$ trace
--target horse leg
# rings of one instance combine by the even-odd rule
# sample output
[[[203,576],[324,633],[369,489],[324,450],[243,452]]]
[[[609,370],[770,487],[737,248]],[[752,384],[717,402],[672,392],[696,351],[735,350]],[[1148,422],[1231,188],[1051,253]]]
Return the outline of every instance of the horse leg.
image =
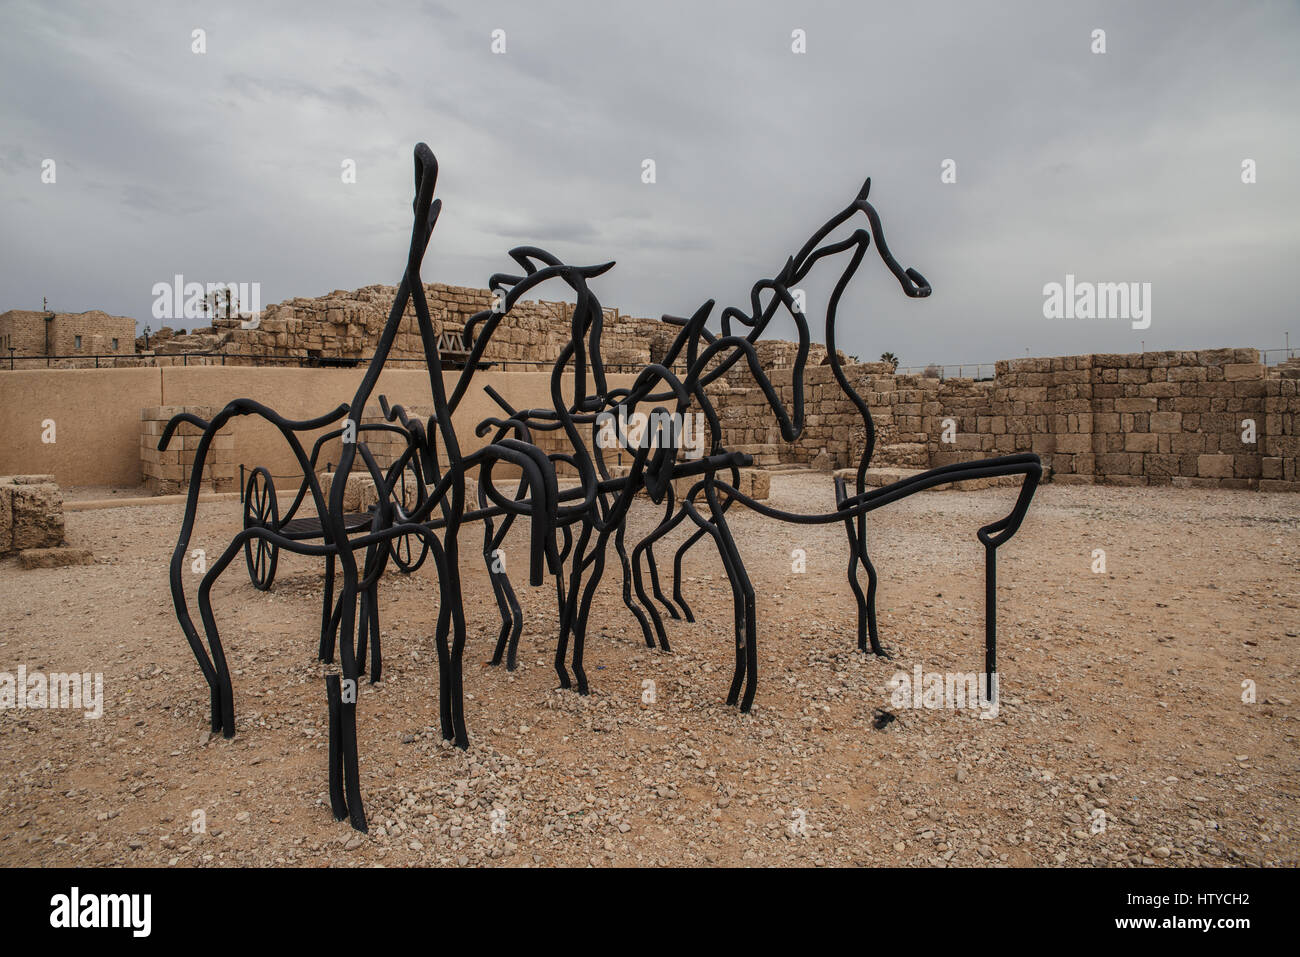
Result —
[[[439,588],[439,612],[434,631],[439,675],[439,720],[441,737],[450,741],[454,736],[451,706],[451,674],[450,649],[447,641],[451,617],[451,598],[448,591],[447,560],[440,541],[430,530],[424,529],[419,533],[429,544],[437,572]]]
[[[699,513],[694,507],[688,503],[686,509],[700,530],[701,535],[706,534],[712,538],[717,549],[733,593],[733,618],[735,650],[735,662],[732,682],[728,692],[727,704],[734,706],[737,702],[747,666],[747,658],[744,650],[742,609],[744,605],[744,597],[733,569],[731,557],[724,545],[717,527]]]
[[[502,661],[512,624],[510,604],[506,600],[502,591],[500,577],[496,570],[496,553],[501,539],[494,540],[494,526],[490,517],[484,517],[484,530],[483,558],[502,620],[501,626],[493,655],[489,663],[494,666],[499,665]],[[509,526],[503,522],[502,539]],[[506,517],[508,523],[510,516]]]
[[[649,622],[642,610],[632,598],[632,571],[625,545],[625,523],[619,523],[615,536],[615,547],[621,563],[623,577],[622,588],[622,598],[625,605],[633,614],[641,628],[646,645],[650,648],[654,648],[654,639],[651,632]]]
[[[661,587],[652,543],[646,550],[646,559],[650,574],[652,589],[654,595],[663,605],[673,620],[681,620],[682,617],[672,603],[664,594]]]
[[[571,563],[570,581],[562,611],[559,635],[554,664],[560,680],[561,688],[569,689],[572,685],[565,663],[568,651],[569,636],[576,621],[578,603],[581,592],[581,579],[587,542],[590,536],[591,525],[584,520],[583,529],[573,549]]]
[[[586,628],[592,599],[603,574],[608,533],[607,529],[599,534],[592,559],[592,567],[582,597],[581,604],[574,630],[574,648],[572,664],[577,682],[579,695],[588,695],[588,685],[583,663]]]
[[[687,511],[684,507],[670,520],[662,523],[636,546],[633,552],[632,561],[636,593],[653,622],[660,649],[667,651],[671,651],[661,616],[645,590],[641,566],[641,558],[653,545],[657,541],[678,525],[687,516]],[[646,640],[648,647],[654,647],[647,633]]]
[[[996,642],[996,544],[988,543],[986,547],[985,644],[985,701],[993,705],[997,704],[998,687],[997,681]]]
[[[324,589],[322,613],[322,627],[318,658],[323,661],[330,661],[333,656],[333,637],[331,631],[331,627],[334,622],[333,610],[334,606],[335,555],[331,553],[326,558]]]
[[[517,654],[523,626],[523,617],[522,610],[508,580],[503,574],[503,589],[512,617],[512,623],[506,655],[506,670],[512,672],[517,669]]]
[[[242,532],[234,540],[223,555],[209,569],[201,581],[197,596],[201,617],[207,637],[216,678],[214,711],[219,711],[217,727],[221,729],[225,738],[232,738],[235,734],[233,690],[229,668],[211,604],[211,589],[243,542]]]
[[[703,529],[697,529],[675,552],[673,565],[674,569],[674,598],[681,607],[687,622],[694,623],[693,613],[686,601],[681,589],[683,557],[690,548],[703,537],[705,533]]]
[[[459,576],[457,542],[455,536],[456,529],[450,528],[444,547],[446,558],[446,576],[448,583],[447,593],[450,599],[450,613],[452,628],[452,643],[450,651],[450,667],[451,719],[456,747],[468,749],[468,738],[464,716],[463,687],[463,653],[467,637],[462,588]]]
[[[351,823],[354,829],[363,833],[368,831],[359,781],[359,763],[356,726],[357,686],[359,675],[354,668],[350,678],[346,670],[342,675],[339,732],[343,761],[344,786]]]
[[[733,593],[739,585],[739,592],[743,599],[743,622],[738,620],[737,627],[743,629],[743,637],[738,637],[739,644],[743,647],[746,661],[745,691],[740,703],[741,712],[748,712],[751,708],[756,693],[758,664],[756,642],[756,615],[755,594],[742,559],[730,531],[722,510],[714,507],[714,518],[719,534],[720,542],[730,554],[731,560],[730,574],[733,582]]]
[[[382,662],[378,600],[377,590],[378,586],[377,580],[368,591],[367,607],[369,615],[371,639],[370,658],[370,683],[373,684],[382,680]]]
[[[653,548],[656,540],[650,542],[646,550],[646,559],[650,573],[652,589],[654,595],[664,607],[672,620],[681,620],[681,615],[673,604],[664,594],[661,588],[657,565]],[[666,501],[665,513],[661,524],[670,520],[674,511],[674,498],[670,486]]]
[[[502,621],[492,657],[488,663],[493,666],[500,665],[504,656],[512,625],[511,608],[503,593],[498,577],[495,573],[489,571],[489,577]],[[485,561],[490,562],[490,553],[485,553]]]
[[[367,826],[360,786],[356,726],[356,710],[359,691],[359,671],[352,636],[361,623],[355,621],[358,603],[357,574],[355,561],[343,561],[344,584],[341,596],[342,610],[339,633],[344,637],[340,649],[340,692],[337,716],[332,712],[331,740],[336,739],[342,759],[343,788],[348,812],[353,829],[366,833]]]
[[[349,815],[342,782],[343,764],[341,750],[341,739],[340,724],[341,720],[340,677],[336,674],[326,674],[325,679],[329,720],[328,768],[329,794],[332,812],[335,820],[342,821]]]
[[[866,533],[866,515],[859,516],[858,533],[858,547],[861,562],[867,573],[868,583],[866,594],[866,620],[868,635],[872,652],[880,657],[889,658],[880,641],[877,620],[876,596],[878,585],[878,572],[869,557]],[[862,635],[862,624],[860,620],[859,625],[859,647],[865,651]]]
[[[450,740],[454,738],[454,732],[450,705],[451,695],[451,666],[448,636],[450,630],[452,598],[448,593],[445,577],[440,571],[440,590],[439,613],[435,629],[435,640],[439,666],[439,706],[440,728],[443,739]]]
[[[364,674],[367,649],[370,618],[369,611],[369,589],[360,589],[358,597],[359,606],[356,622],[357,639],[356,644],[356,657],[359,674]]]
[[[876,613],[876,597],[878,574],[868,555],[866,547],[866,514],[853,518],[845,518],[844,523],[846,535],[849,545],[848,580],[857,604],[858,616],[858,648],[865,652],[870,641],[871,650],[880,657],[888,657],[879,640]],[[842,505],[847,498],[844,478],[835,478],[835,489],[837,506]],[[860,562],[866,570],[868,578],[868,586],[864,594],[858,579],[857,568]]]
[[[323,644],[320,653],[320,660],[331,663],[334,659],[336,639],[342,616],[342,598],[341,593],[336,601],[333,613],[329,620],[328,629],[323,639]]]
[[[502,623],[491,664],[500,665],[504,654],[508,672],[517,669],[517,649],[523,625],[523,615],[501,559],[500,546],[513,520],[514,515],[508,515],[502,525],[500,532],[491,538],[485,537],[485,560],[502,619]]]
[[[566,606],[566,592],[564,586],[563,562],[569,554],[573,544],[572,533],[567,525],[561,529],[563,535],[564,547],[558,551],[559,561],[551,571],[555,580],[557,603],[557,615],[562,624]]]

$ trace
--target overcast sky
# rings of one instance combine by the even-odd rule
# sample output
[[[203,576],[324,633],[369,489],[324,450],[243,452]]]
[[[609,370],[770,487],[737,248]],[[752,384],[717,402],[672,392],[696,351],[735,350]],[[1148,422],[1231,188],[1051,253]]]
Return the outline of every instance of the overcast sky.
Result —
[[[400,280],[409,232],[412,145],[423,139],[438,154],[444,211],[424,265],[425,280],[483,287],[493,272],[512,270],[509,247],[537,243],[573,263],[619,262],[594,286],[603,303],[637,315],[690,314],[706,297],[740,305],[754,280],[771,276],[821,222],[851,201],[867,174],[892,252],[934,284],[930,300],[907,300],[874,253],[865,262],[836,323],[841,348],[870,359],[889,349],[911,364],[989,361],[1012,356],[1227,346],[1300,346],[1295,277],[1300,255],[1300,4],[1215,2],[1029,3],[697,2],[303,3],[8,3],[0,7],[0,308],[97,309],[148,320],[156,281],[259,281],[263,303]],[[1136,331],[1126,319],[1045,319],[1043,286],[1069,274],[1081,281],[1151,283],[1151,327]],[[814,275],[805,285],[815,320],[835,276]],[[1244,159],[1256,161],[1257,183],[1242,183]],[[656,183],[642,183],[643,159],[655,160]],[[196,28],[206,30],[206,54],[191,52]],[[42,183],[43,160],[55,160],[56,183]],[[793,30],[806,32],[806,54],[792,52]],[[956,161],[956,183],[940,182],[946,159]],[[356,161],[356,183],[341,181],[345,159]],[[505,31],[505,54],[492,53],[493,30]],[[1092,53],[1095,29],[1105,30],[1106,53]]]

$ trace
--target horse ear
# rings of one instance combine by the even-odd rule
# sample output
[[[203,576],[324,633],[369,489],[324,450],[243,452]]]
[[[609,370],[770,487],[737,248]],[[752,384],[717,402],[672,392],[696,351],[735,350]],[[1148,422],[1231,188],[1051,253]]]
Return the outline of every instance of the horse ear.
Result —
[[[867,199],[871,185],[871,178],[867,177],[857,197],[857,201],[861,201]]]

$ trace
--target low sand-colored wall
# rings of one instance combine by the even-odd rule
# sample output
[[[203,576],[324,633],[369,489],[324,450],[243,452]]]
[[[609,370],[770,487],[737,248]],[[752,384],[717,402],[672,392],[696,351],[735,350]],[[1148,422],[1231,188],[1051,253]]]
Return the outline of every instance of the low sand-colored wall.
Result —
[[[161,405],[161,369],[40,370],[0,372],[0,425],[6,440],[0,444],[0,473],[51,473],[60,486],[83,485],[134,486],[142,481],[138,451],[141,407]],[[53,435],[45,423],[53,421]]]
[[[89,370],[71,369],[5,371],[0,377],[0,423],[8,440],[0,446],[0,473],[51,473],[62,486],[136,486],[143,481],[140,457],[141,409],[154,406],[203,406],[220,408],[235,398],[253,398],[290,419],[311,419],[352,401],[366,370],[211,366]],[[473,426],[487,416],[503,414],[483,389],[490,384],[517,408],[551,406],[550,373],[478,371],[456,413],[457,436],[468,450],[485,443],[473,434]],[[296,459],[276,428],[258,416],[244,416],[231,422],[236,462],[250,466],[263,465],[275,476],[301,475]],[[377,407],[380,393],[393,403],[432,409],[433,401],[427,372],[409,368],[384,370],[369,402]],[[631,375],[609,376],[611,388],[630,386]],[[47,419],[54,422],[53,444],[41,441]],[[326,448],[321,459],[337,463],[337,449]],[[444,376],[449,395],[460,372]],[[303,437],[308,452],[316,433]]]

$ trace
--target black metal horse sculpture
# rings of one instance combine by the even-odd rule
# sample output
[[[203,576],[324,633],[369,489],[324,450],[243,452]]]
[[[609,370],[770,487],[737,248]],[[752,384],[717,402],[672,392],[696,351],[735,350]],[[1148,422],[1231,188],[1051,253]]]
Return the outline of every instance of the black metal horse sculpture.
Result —
[[[335,817],[367,830],[359,782],[356,728],[358,686],[369,642],[372,682],[381,670],[377,587],[391,557],[407,572],[412,541],[433,558],[441,594],[435,636],[439,666],[439,713],[442,736],[467,748],[462,661],[467,635],[459,561],[459,532],[471,522],[484,522],[483,553],[503,621],[493,660],[513,668],[523,618],[503,568],[493,560],[515,518],[526,518],[530,529],[529,580],[534,587],[553,576],[561,620],[555,663],[562,687],[589,690],[583,659],[589,613],[612,539],[623,569],[623,599],[640,624],[648,645],[669,648],[661,617],[645,591],[641,565],[649,564],[654,594],[673,618],[693,616],[680,590],[682,555],[706,534],[714,540],[733,591],[736,665],[727,702],[748,711],[755,697],[758,667],[754,592],[725,515],[735,501],[777,520],[805,524],[844,523],[850,547],[848,576],[859,606],[859,647],[883,654],[875,624],[876,571],[868,556],[865,517],[872,510],[933,485],[985,476],[1021,474],[1026,478],[1012,514],[978,530],[987,555],[986,652],[988,675],[995,674],[995,550],[1018,530],[1042,471],[1036,455],[1016,455],[934,469],[889,487],[866,490],[864,478],[875,442],[870,409],[847,381],[834,348],[838,302],[872,242],[908,297],[926,297],[931,287],[917,271],[901,269],[885,246],[879,218],[867,199],[870,180],[851,204],[815,233],[774,278],[754,284],[749,311],[729,307],[721,312],[721,335],[705,329],[715,303],[706,301],[689,319],[663,317],[680,329],[662,362],[647,364],[628,388],[610,389],[601,356],[602,308],[587,283],[614,265],[571,266],[536,246],[511,250],[520,274],[497,274],[489,282],[497,301],[467,321],[463,335],[464,357],[450,393],[419,269],[442,204],[434,198],[438,164],[427,145],[415,149],[414,221],[405,272],[369,367],[351,403],[313,420],[289,421],[252,399],[233,400],[209,422],[188,414],[171,420],[158,446],[165,449],[181,421],[203,429],[191,477],[185,516],[170,568],[177,617],[211,690],[211,729],[234,735],[233,687],[211,604],[211,587],[243,548],[256,586],[268,587],[278,549],[327,559],[319,657],[332,666],[336,639],[340,661],[324,675],[329,715],[329,795]],[[868,436],[853,495],[836,479],[836,511],[812,515],[784,512],[739,492],[739,469],[752,465],[751,456],[724,448],[720,420],[705,389],[742,359],[764,394],[786,441],[798,439],[804,424],[802,381],[811,336],[792,290],[819,262],[847,256],[827,309],[825,335],[835,379],[861,415]],[[207,649],[188,611],[182,579],[206,455],[216,433],[233,416],[260,415],[280,429],[303,470],[303,483],[285,521],[278,519],[273,488],[249,487],[260,508],[203,577],[197,594]],[[488,385],[503,414],[480,421],[476,436],[491,440],[472,451],[463,448],[452,421],[497,328],[525,294],[556,278],[575,294],[570,337],[552,367],[550,407],[518,410]],[[362,418],[409,304],[413,306],[424,350],[434,411],[424,423],[378,397],[388,424],[362,424]],[[787,410],[761,366],[755,344],[781,307],[793,317],[799,337],[792,412]],[[687,518],[697,527],[674,557],[674,605],[661,593],[653,545]],[[640,491],[664,510],[664,519],[628,556],[624,541],[627,513]],[[698,458],[684,458],[677,426],[688,412],[703,415],[713,441]],[[355,466],[370,474],[378,501],[364,514],[345,511],[345,485]],[[406,449],[385,471],[363,439],[375,429],[401,434]],[[326,499],[314,470],[322,441],[339,437],[343,450]],[[626,474],[611,475],[598,432],[616,422],[617,446],[633,456]],[[658,426],[631,442],[621,423],[647,407]],[[499,463],[520,470],[510,495],[496,486],[492,472]],[[567,451],[545,453],[534,440],[536,432],[561,432]],[[871,227],[830,242],[831,232],[860,213]],[[555,467],[562,463],[577,473],[578,486],[561,490]],[[298,435],[335,426],[306,454]],[[316,518],[290,518],[311,496]],[[692,484],[678,503],[672,485],[683,478]],[[477,508],[466,501],[470,480],[477,481]],[[413,473],[415,502],[401,488]],[[857,577],[860,565],[869,576],[865,595]],[[342,579],[335,602],[336,565]]]
[[[751,329],[743,342],[754,343],[782,306],[798,327],[798,350],[793,369],[793,421],[776,398],[769,379],[750,362],[755,380],[768,398],[785,441],[793,441],[803,430],[802,378],[809,346],[809,327],[792,293],[818,263],[846,257],[826,309],[824,332],[829,364],[837,384],[856,409],[864,427],[865,445],[857,466],[854,495],[848,495],[844,478],[835,478],[836,512],[817,514],[786,512],[755,500],[708,472],[685,498],[678,512],[661,523],[634,550],[633,567],[637,594],[653,625],[661,647],[668,646],[661,617],[644,591],[640,558],[648,560],[656,596],[673,618],[694,619],[680,588],[683,555],[706,534],[714,539],[735,593],[737,664],[727,703],[735,704],[743,680],[745,688],[740,710],[749,710],[756,690],[755,601],[740,555],[722,517],[734,500],[766,516],[797,524],[844,523],[850,548],[848,578],[858,604],[858,647],[886,657],[879,639],[875,603],[878,574],[867,553],[866,515],[877,508],[933,486],[978,478],[1014,475],[1026,477],[1010,515],[978,530],[978,538],[986,549],[986,670],[989,696],[996,694],[996,549],[1015,534],[1023,520],[1042,473],[1038,455],[1028,453],[955,464],[916,474],[892,485],[866,490],[865,477],[875,446],[875,429],[869,406],[848,380],[836,348],[836,321],[840,301],[873,240],[883,262],[909,298],[929,297],[932,287],[916,269],[904,269],[887,249],[879,216],[868,199],[871,183],[869,177],[855,199],[813,234],[773,279],[760,281],[752,287],[750,313],[731,306],[721,312],[723,340],[730,339],[733,320]],[[681,616],[659,590],[652,546],[689,515],[698,528],[678,549],[674,557],[674,597],[682,609]],[[870,229],[858,228],[839,241],[827,241],[834,231],[861,213]],[[701,386],[715,380],[740,353],[699,379]],[[648,646],[655,646],[645,615],[634,608]],[[703,496],[712,520],[701,515],[696,500]],[[865,593],[858,578],[860,564],[869,578]],[[715,430],[713,452],[719,450],[720,436]]]

